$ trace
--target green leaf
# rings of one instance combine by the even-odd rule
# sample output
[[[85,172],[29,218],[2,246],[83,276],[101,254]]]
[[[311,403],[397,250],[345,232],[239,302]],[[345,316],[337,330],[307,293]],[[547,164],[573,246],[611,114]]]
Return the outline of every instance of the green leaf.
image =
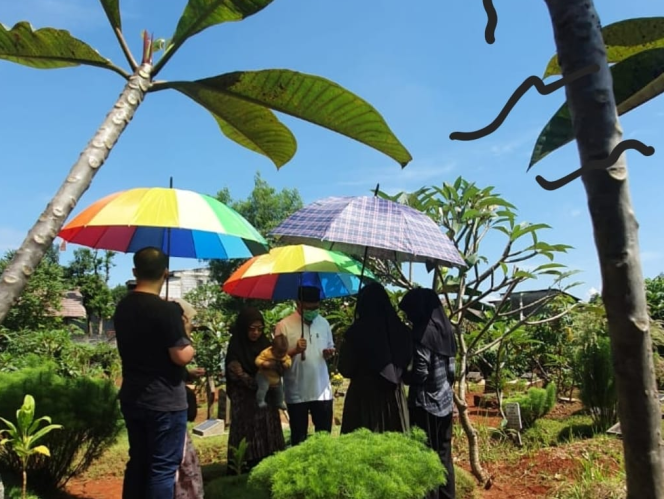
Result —
[[[640,52],[657,48],[664,48],[664,17],[647,17],[623,20],[607,26],[602,29],[602,34],[607,52],[608,63],[618,63]],[[557,55],[553,55],[547,66],[543,78],[561,74],[561,69],[558,63]]]
[[[404,166],[412,159],[410,154],[398,140],[380,114],[369,103],[335,83],[321,77],[281,69],[229,73],[193,82],[205,88],[209,93],[234,97],[302,119],[349,137],[380,151],[391,157]],[[174,87],[182,83],[165,83],[162,88]]]
[[[54,424],[56,425],[52,424],[42,428],[38,431],[32,435],[32,441],[36,441],[40,439],[45,435],[49,433],[54,430],[63,429],[62,425]]]
[[[111,25],[114,29],[121,30],[121,19],[119,5],[119,0],[100,0],[101,4]]]
[[[664,91],[664,49],[652,49],[635,55],[611,67],[615,97],[619,116],[635,108],[658,95]],[[571,117],[568,106],[564,104],[554,115],[541,132],[537,140],[533,151],[528,169],[552,152],[573,140],[574,136]]]
[[[253,151],[266,156],[274,162],[278,169],[291,159],[295,153],[297,146],[295,138],[288,128],[280,122],[276,116],[268,109],[264,107],[215,90],[207,86],[192,82],[175,82],[172,87],[186,95],[211,112],[224,135],[239,144]]]
[[[10,30],[0,23],[0,58],[30,67],[41,69],[51,69],[77,66],[83,64],[114,70],[110,60],[104,58],[87,44],[71,36],[68,31],[51,28],[44,28],[34,31],[28,22],[19,22]]]
[[[37,453],[50,457],[50,453],[49,449],[45,446],[43,445],[42,445],[35,447],[33,450],[34,453]]]
[[[190,37],[212,26],[226,22],[240,21],[260,11],[269,5],[274,0],[189,0],[181,16],[172,39],[172,46],[177,47]]]

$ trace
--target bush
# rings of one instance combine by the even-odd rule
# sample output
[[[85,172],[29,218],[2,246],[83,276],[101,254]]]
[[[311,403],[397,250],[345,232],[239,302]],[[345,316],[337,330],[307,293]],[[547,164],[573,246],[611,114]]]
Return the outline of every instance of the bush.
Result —
[[[473,476],[462,468],[455,466],[455,495],[456,499],[474,499],[479,497],[477,489],[477,482]]]
[[[528,428],[532,426],[536,420],[548,414],[555,405],[557,397],[557,391],[555,383],[551,382],[544,388],[531,388],[523,395],[504,400],[504,404],[511,403],[519,403],[522,422],[524,428]]]
[[[70,332],[62,329],[50,330],[11,332],[5,331],[0,338],[0,346],[4,352],[0,358],[0,372],[10,372],[29,367],[34,367],[47,363],[52,364],[57,374],[70,377],[83,376],[105,376],[113,380],[120,374],[120,359],[116,348],[106,343],[98,343],[94,345],[79,343],[72,341]]]
[[[422,497],[445,481],[445,471],[437,455],[422,442],[422,431],[414,431],[414,437],[398,433],[372,433],[364,428],[335,438],[325,433],[316,434],[297,446],[281,452],[262,461],[250,474],[249,485],[270,491],[272,499],[410,499]]]
[[[49,489],[63,487],[70,478],[84,472],[90,464],[115,442],[122,426],[116,389],[110,381],[90,378],[67,378],[57,375],[48,367],[25,369],[17,372],[0,374],[0,416],[10,420],[14,419],[16,407],[20,406],[25,393],[32,393],[37,403],[37,417],[48,415],[56,422],[63,425],[63,429],[46,435],[42,441],[51,451],[51,458],[40,457],[33,460],[28,473],[33,478],[33,483]],[[3,452],[0,456],[0,467],[15,473],[20,472],[20,464],[13,453]]]
[[[578,354],[576,362],[580,389],[580,398],[585,408],[591,415],[598,431],[604,431],[617,422],[617,398],[609,337],[600,337],[581,348]]]

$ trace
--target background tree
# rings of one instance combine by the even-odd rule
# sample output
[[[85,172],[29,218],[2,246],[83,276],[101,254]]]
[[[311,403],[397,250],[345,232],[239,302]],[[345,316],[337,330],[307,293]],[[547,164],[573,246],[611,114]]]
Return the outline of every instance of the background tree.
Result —
[[[561,286],[562,281],[572,274],[564,265],[553,261],[557,255],[565,252],[572,247],[564,244],[550,244],[540,239],[541,232],[550,227],[545,224],[517,223],[516,208],[495,192],[493,187],[480,188],[459,176],[454,183],[422,188],[412,193],[399,193],[394,196],[380,193],[382,197],[405,203],[425,213],[447,232],[448,237],[455,243],[468,266],[463,269],[434,268],[433,288],[442,295],[457,336],[458,348],[458,383],[455,399],[460,422],[468,438],[470,462],[473,474],[485,485],[490,485],[490,478],[481,464],[478,435],[469,417],[466,399],[466,375],[470,363],[477,361],[482,354],[498,346],[525,325],[531,325],[556,320],[556,316],[538,321],[531,321],[557,294],[553,292],[526,306],[514,305],[512,298],[517,286],[540,278],[550,278],[552,291]],[[488,240],[498,243],[503,237],[502,250],[495,255],[488,255]],[[392,266],[389,271],[398,274],[394,284],[410,281],[398,266]],[[498,302],[493,306],[486,304],[487,299],[500,295]],[[373,261],[373,265],[384,269],[386,265]],[[497,330],[501,333],[496,335],[491,334]],[[483,313],[488,309],[494,309],[489,313]]]
[[[660,273],[657,277],[645,279],[646,293],[646,298],[649,314],[652,319],[658,321],[664,321],[664,273]]]
[[[61,309],[63,294],[65,290],[63,270],[58,261],[59,256],[57,247],[53,246],[49,250],[41,262],[37,266],[28,285],[7,316],[3,324],[7,329],[16,331],[24,329],[31,330],[54,328],[61,324],[62,320],[55,313]],[[16,252],[11,251],[6,253],[0,261],[0,272],[4,271]]]
[[[262,178],[258,171],[254,178],[254,187],[246,199],[233,199],[229,189],[225,188],[218,192],[217,199],[236,210],[244,217],[266,238],[272,248],[276,245],[274,239],[269,236],[269,232],[292,214],[303,207],[303,202],[298,190],[285,188],[278,191]],[[251,305],[262,309],[266,309],[272,306],[271,302],[264,300],[243,300],[224,294],[213,301],[217,307],[228,312],[236,312],[244,305]],[[238,260],[225,261],[221,260],[212,260],[209,264],[212,279],[219,285],[223,284],[230,276],[244,261]]]
[[[70,286],[79,290],[83,298],[83,304],[87,313],[87,334],[92,334],[93,319],[97,318],[98,334],[102,335],[104,321],[112,316],[115,304],[113,293],[109,287],[110,269],[114,266],[113,261],[115,253],[111,251],[104,251],[100,254],[97,250],[92,250],[85,248],[79,248],[74,251],[74,258],[64,269],[65,278]]]
[[[628,498],[650,499],[664,497],[664,473],[661,448],[661,409],[657,391],[645,290],[639,254],[638,228],[628,186],[626,157],[623,153],[616,163],[610,167],[585,169],[581,177],[586,191],[602,278],[602,296],[606,309],[618,399],[618,409],[623,440]],[[595,64],[600,70],[568,83],[565,87],[570,119],[582,166],[586,167],[594,160],[606,158],[622,140],[622,130],[618,117],[619,113],[639,101],[643,102],[655,94],[655,87],[661,92],[661,76],[664,65],[649,70],[655,79],[626,103],[617,102],[613,76],[608,64],[607,53],[598,15],[591,0],[546,0],[552,22],[559,65],[564,77]],[[614,66],[614,74],[620,64],[625,67],[628,60]],[[634,72],[646,71],[639,66],[633,68]],[[656,57],[651,51],[641,53]],[[641,37],[641,44],[648,40]],[[616,77],[615,84],[622,82]]]
[[[259,12],[271,4],[273,0],[189,0],[171,38],[153,43],[153,38],[144,31],[141,63],[137,62],[130,50],[122,30],[119,0],[99,0],[129,65],[130,72],[116,65],[82,41],[75,38],[66,31],[49,28],[35,30],[26,22],[19,22],[10,30],[0,24],[0,58],[35,68],[48,69],[87,65],[114,71],[127,81],[123,91],[104,121],[69,172],[60,188],[30,231],[0,278],[0,324],[4,320],[11,306],[20,295],[33,272],[82,195],[88,188],[118,139],[147,95],[156,91],[175,90],[187,96],[210,112],[226,137],[255,152],[265,155],[279,168],[288,162],[296,152],[296,141],[290,130],[279,121],[273,110],[299,118],[347,136],[386,154],[405,167],[412,157],[395,136],[381,115],[368,103],[342,87],[324,78],[284,69],[234,72],[194,81],[155,81],[156,77],[181,46],[190,38],[210,27],[227,22],[240,21]],[[156,52],[163,52],[158,62],[152,61]]]

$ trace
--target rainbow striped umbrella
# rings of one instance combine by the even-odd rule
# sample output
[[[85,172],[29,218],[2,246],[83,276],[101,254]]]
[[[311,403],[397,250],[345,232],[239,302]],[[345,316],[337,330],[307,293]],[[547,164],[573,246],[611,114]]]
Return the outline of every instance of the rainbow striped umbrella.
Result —
[[[352,295],[358,293],[362,268],[361,263],[342,253],[305,245],[292,245],[272,249],[269,253],[252,258],[240,266],[223,285],[223,289],[226,293],[243,298],[278,300],[296,299],[298,286],[302,285],[318,287],[321,291],[322,298],[332,298]],[[376,279],[372,273],[365,268],[365,278]]]
[[[243,259],[267,252],[267,242],[248,221],[231,208],[211,197],[191,191],[169,188],[136,188],[109,195],[95,202],[78,215],[57,234],[66,241],[93,248],[132,253],[148,246],[158,247],[171,257],[206,259]]]

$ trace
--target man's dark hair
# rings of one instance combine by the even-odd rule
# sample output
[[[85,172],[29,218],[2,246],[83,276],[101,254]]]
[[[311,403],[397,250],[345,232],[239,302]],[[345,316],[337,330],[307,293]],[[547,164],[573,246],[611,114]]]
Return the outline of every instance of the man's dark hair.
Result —
[[[135,275],[138,280],[157,281],[163,276],[168,264],[168,258],[161,250],[155,247],[146,247],[135,253],[133,259],[135,271]]]

